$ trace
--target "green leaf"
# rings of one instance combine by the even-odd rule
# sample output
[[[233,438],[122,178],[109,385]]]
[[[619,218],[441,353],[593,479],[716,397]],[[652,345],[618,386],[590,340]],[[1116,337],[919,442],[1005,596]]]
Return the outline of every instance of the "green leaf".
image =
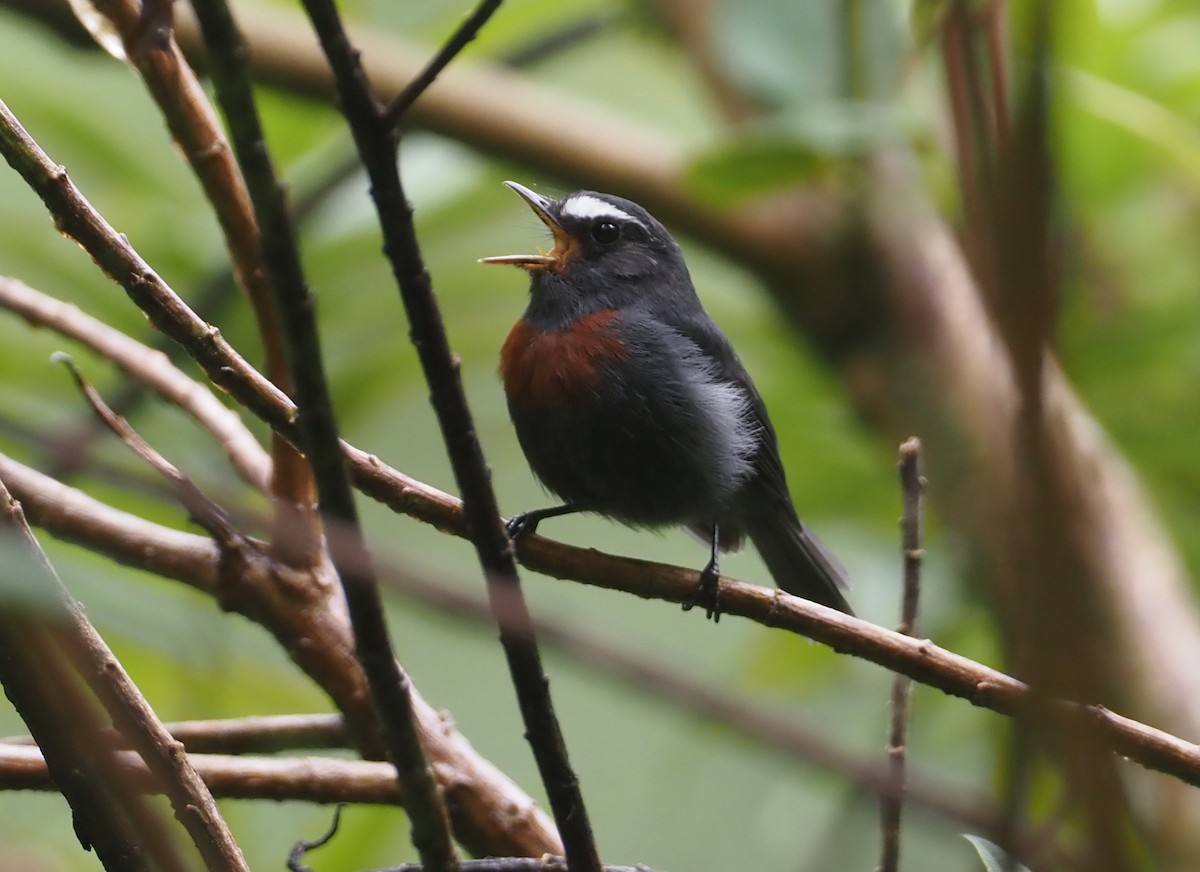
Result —
[[[894,110],[878,104],[842,101],[823,104],[807,110],[802,117],[778,119],[742,128],[731,138],[694,158],[685,173],[685,183],[693,194],[703,200],[722,205],[744,201],[825,175],[848,160],[865,155],[883,144],[897,140],[902,127]]]
[[[1029,872],[1028,867],[1014,861],[998,846],[986,839],[972,834],[962,834],[965,839],[969,841],[979,854],[987,872]]]

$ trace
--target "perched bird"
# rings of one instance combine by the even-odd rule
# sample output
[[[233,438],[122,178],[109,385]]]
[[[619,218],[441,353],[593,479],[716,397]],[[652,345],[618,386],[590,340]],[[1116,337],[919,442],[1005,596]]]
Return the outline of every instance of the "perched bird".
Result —
[[[504,183],[523,198],[554,235],[550,253],[482,257],[481,263],[517,265],[531,273],[530,303],[502,346],[500,370],[518,440],[536,477],[565,504],[518,515],[508,523],[512,538],[532,532],[543,519],[575,512],[593,512],[636,527],[684,526],[711,547],[711,557],[685,610],[701,603],[710,617],[719,619],[718,553],[739,549],[747,535],[755,543],[779,588],[850,614],[842,568],[801,523],[790,498],[775,434],[764,403],[730,343],[700,304],[678,244],[664,227],[636,203],[611,195],[582,190],[555,201],[512,181]]]

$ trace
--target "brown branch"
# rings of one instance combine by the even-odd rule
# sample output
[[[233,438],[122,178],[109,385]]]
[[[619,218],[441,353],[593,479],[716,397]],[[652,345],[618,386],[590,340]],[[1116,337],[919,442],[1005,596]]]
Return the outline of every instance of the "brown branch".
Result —
[[[32,518],[52,534],[162,576],[182,581],[216,598],[225,608],[239,612],[267,628],[306,674],[316,681],[344,714],[356,746],[368,757],[382,757],[382,749],[374,731],[369,695],[353,652],[352,633],[336,595],[336,581],[328,578],[315,585],[309,577],[294,578],[285,567],[252,547],[238,554],[226,555],[207,537],[171,530],[119,511],[0,455],[0,476],[23,501]],[[448,801],[457,837],[472,852],[537,855],[562,851],[550,819],[513,782],[480,755],[452,725],[414,690],[414,702],[422,737]],[[235,585],[231,585],[226,566],[231,555],[236,561]]]
[[[76,834],[83,848],[94,852],[108,870],[128,872],[186,872],[188,864],[175,845],[165,819],[133,792],[118,771],[115,754],[96,747],[102,727],[100,710],[71,662],[80,660],[78,627],[60,582],[30,530],[21,507],[0,475],[0,548],[5,554],[6,576],[13,589],[0,613],[0,684],[46,756],[53,781],[70,806]]]
[[[282,758],[190,753],[185,757],[214,796],[224,799],[249,799],[322,803],[350,802],[368,804],[400,805],[402,799],[394,768],[390,763],[378,761],[347,760],[320,757]],[[0,744],[0,790],[55,790],[40,751],[34,747]],[[135,752],[115,752],[122,776],[141,792],[157,792],[156,784],[144,762]]]
[[[142,757],[169,799],[176,816],[194,842],[210,872],[237,872],[249,869],[213,799],[180,752],[183,748],[173,739],[123,667],[62,584],[38,545],[18,508],[12,516],[32,548],[36,549],[46,570],[49,594],[58,599],[66,611],[64,650],[108,714],[125,741]],[[119,419],[115,419],[72,364],[68,364],[76,381],[100,416],[140,453],[139,438]],[[206,517],[215,509],[186,478],[176,486],[195,517]],[[0,481],[0,498],[12,499]]]
[[[216,754],[220,755],[265,754],[298,749],[337,749],[350,747],[350,738],[343,718],[336,714],[298,714],[292,715],[252,716],[243,718],[170,722],[162,724],[175,741],[184,745],[189,754]],[[0,745],[33,745],[33,739],[27,736],[0,737]],[[112,732],[105,736],[105,740],[121,748],[124,740],[120,733]]]
[[[800,634],[849,655],[865,659],[972,703],[1008,716],[1022,716],[1030,700],[1027,686],[1022,682],[921,639],[915,639],[774,590],[722,578],[722,594],[727,613]],[[519,549],[527,566],[554,576],[680,605],[694,590],[694,569],[608,555],[593,549],[578,548],[531,535]],[[108,508],[102,518],[93,508],[101,505],[72,488],[65,487],[0,455],[0,477],[7,481],[35,523],[67,541],[86,541],[89,547],[103,554],[110,531],[119,552],[127,551],[123,516],[134,530],[156,526]],[[1100,706],[1060,701],[1055,708],[1061,718],[1094,726],[1114,753],[1195,786],[1200,786],[1200,747]],[[191,583],[193,579],[212,579],[218,558],[206,539],[176,533],[208,546],[211,564],[203,564],[202,549],[192,545],[187,563],[157,555],[154,572]],[[463,536],[458,502],[445,494],[430,516]],[[412,511],[416,503],[431,500],[439,492],[406,478],[411,484],[400,497]],[[178,577],[163,569],[172,565],[182,570]],[[75,504],[62,513],[63,501]]]

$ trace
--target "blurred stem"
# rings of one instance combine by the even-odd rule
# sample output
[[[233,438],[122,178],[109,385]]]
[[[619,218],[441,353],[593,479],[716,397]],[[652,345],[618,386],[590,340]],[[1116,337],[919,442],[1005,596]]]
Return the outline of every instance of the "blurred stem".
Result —
[[[848,101],[859,101],[865,99],[867,94],[866,70],[867,66],[865,55],[867,50],[865,36],[864,17],[866,13],[863,7],[869,0],[843,0],[838,5],[841,25],[843,94]]]
[[[77,625],[65,600],[65,590],[30,530],[22,509],[0,475],[0,545],[5,553],[7,592],[0,606],[0,684],[41,749],[55,784],[70,805],[77,837],[85,850],[93,850],[108,872],[190,872],[191,863],[181,854],[163,817],[139,797],[119,771],[113,754],[98,743],[103,726],[95,699],[86,691],[72,662],[83,661]],[[235,868],[218,863],[209,869]]]
[[[913,436],[900,446],[899,474],[902,492],[903,512],[901,523],[901,545],[903,569],[902,602],[898,632],[908,636],[916,636],[917,630],[923,548],[923,480],[920,440]],[[907,780],[906,750],[912,683],[908,677],[898,674],[894,677],[890,701],[891,714],[887,752],[891,790],[881,796],[881,853],[880,872],[898,872],[899,864],[903,802],[908,789]]]

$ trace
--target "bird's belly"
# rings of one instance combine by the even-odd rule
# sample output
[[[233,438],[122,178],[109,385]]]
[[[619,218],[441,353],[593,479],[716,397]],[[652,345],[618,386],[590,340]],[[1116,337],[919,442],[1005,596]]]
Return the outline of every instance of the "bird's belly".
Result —
[[[510,407],[519,440],[535,475],[547,488],[568,502],[638,527],[712,521],[733,498],[734,487],[719,474],[723,459],[714,455],[714,446],[687,426],[678,426],[685,421],[665,421],[636,408],[638,403],[605,402],[593,397],[590,402],[549,414]]]

